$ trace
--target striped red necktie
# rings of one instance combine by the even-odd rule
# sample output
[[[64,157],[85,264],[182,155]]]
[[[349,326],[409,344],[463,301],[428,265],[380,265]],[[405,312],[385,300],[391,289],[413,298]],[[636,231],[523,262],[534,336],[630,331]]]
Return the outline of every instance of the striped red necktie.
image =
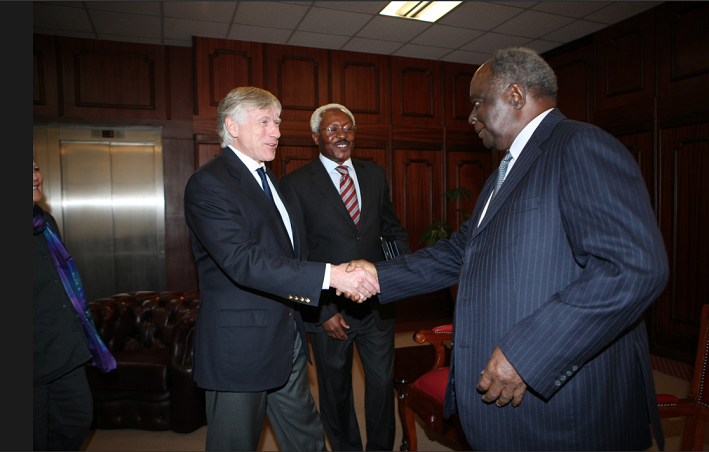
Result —
[[[340,165],[335,168],[341,174],[340,183],[340,194],[345,206],[353,220],[354,224],[358,229],[360,217],[360,212],[358,203],[357,194],[353,181],[349,174],[348,167]]]

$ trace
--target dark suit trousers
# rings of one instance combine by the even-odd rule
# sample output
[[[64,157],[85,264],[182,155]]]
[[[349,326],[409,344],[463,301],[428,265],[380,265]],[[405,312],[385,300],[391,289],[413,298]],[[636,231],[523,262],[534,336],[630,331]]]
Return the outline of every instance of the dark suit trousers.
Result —
[[[362,320],[348,320],[349,330],[343,329],[349,338],[343,341],[331,338],[323,331],[310,334],[317,372],[319,388],[320,415],[333,450],[362,450],[363,446],[355,411],[352,381],[353,348],[355,344],[365,373],[365,406],[367,441],[366,450],[392,450],[395,436],[395,403],[393,387],[394,345],[394,325],[392,324],[384,331],[379,330],[374,321],[373,317],[370,313]]]
[[[206,407],[208,423],[206,450],[234,450],[253,451],[257,450],[263,427],[264,415],[268,415],[281,450],[300,451],[326,450],[324,433],[310,389],[305,355],[297,328],[295,328],[295,343],[291,373],[289,378],[284,386],[267,391],[247,392],[206,391]],[[262,353],[258,349],[252,353]]]
[[[84,366],[83,364],[59,378],[47,384],[33,387],[33,450],[79,450],[88,434],[93,418],[93,401]]]

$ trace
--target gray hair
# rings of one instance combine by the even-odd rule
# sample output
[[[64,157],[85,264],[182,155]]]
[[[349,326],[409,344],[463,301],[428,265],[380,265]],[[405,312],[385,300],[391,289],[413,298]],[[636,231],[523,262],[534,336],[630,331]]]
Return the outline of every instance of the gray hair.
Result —
[[[334,109],[339,109],[350,117],[353,126],[356,126],[355,119],[353,115],[347,108],[342,105],[335,103],[324,105],[315,110],[311,117],[310,123],[311,131],[317,134],[319,129],[320,122],[322,121],[322,115],[325,110]]]
[[[240,87],[232,90],[222,100],[219,105],[217,115],[217,130],[220,137],[222,147],[226,147],[231,143],[232,137],[225,125],[225,120],[229,117],[233,118],[235,122],[241,125],[245,124],[249,108],[254,108],[264,110],[275,108],[277,116],[280,116],[282,108],[278,99],[271,93],[265,90],[254,87]]]
[[[491,70],[490,85],[497,90],[505,89],[515,83],[521,86],[532,95],[539,99],[548,99],[556,101],[558,88],[555,74],[552,69],[537,52],[531,49],[522,47],[514,47],[495,51],[491,63]]]

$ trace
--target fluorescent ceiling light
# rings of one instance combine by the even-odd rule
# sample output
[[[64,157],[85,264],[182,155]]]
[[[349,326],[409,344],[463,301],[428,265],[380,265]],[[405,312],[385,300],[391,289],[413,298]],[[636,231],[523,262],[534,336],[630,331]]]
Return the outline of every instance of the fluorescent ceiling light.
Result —
[[[379,14],[384,15],[420,20],[430,22],[434,22],[446,14],[462,2],[460,1],[391,1]]]

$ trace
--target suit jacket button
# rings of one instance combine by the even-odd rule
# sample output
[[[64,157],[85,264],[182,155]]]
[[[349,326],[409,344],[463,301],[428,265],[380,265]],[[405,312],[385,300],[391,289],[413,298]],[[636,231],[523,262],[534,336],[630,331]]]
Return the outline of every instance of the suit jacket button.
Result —
[[[361,239],[361,238],[359,235],[357,238],[357,241],[360,241]]]
[[[288,315],[289,318],[293,316],[293,312],[290,312]]]
[[[292,294],[291,296],[290,294],[288,297],[289,300],[292,300],[293,298]]]
[[[300,297],[300,301],[303,302],[305,301],[305,298],[304,297]]]
[[[554,386],[558,386],[557,387],[561,385],[561,382],[558,380],[556,380],[554,384],[556,385]]]
[[[308,298],[306,298],[305,301],[306,303],[310,303],[310,299]]]

